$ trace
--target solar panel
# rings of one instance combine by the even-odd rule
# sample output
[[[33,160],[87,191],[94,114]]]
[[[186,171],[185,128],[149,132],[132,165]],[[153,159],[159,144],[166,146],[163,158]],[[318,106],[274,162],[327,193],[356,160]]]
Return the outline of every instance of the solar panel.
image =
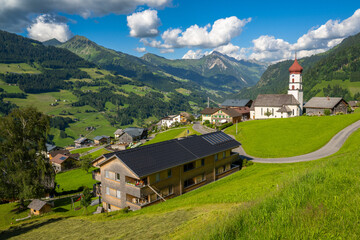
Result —
[[[60,160],[65,160],[67,158],[65,157],[60,157]]]
[[[220,132],[212,134],[203,136],[202,135],[203,139],[204,139],[211,144],[214,145],[226,142],[231,140],[233,139],[229,136],[221,132]]]

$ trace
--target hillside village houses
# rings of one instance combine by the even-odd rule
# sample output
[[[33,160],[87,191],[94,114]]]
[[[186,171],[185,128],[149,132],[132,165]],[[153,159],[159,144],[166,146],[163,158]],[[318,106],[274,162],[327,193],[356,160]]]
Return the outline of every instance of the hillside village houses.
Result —
[[[303,97],[302,74],[303,69],[295,57],[295,61],[289,69],[289,85],[288,94],[259,94],[256,99],[253,103],[250,109],[250,115],[252,119],[284,118],[292,117],[301,116],[303,112]]]
[[[185,193],[204,185],[217,180],[240,169],[239,154],[231,151],[236,148],[241,144],[223,132],[215,132],[199,136],[195,135],[182,139],[174,139],[137,148],[105,154],[93,161],[93,166],[100,168],[92,174],[95,180],[101,180],[101,195],[104,209],[108,211],[118,210],[127,207],[132,210],[136,210],[145,207]]]
[[[307,115],[325,115],[325,110],[329,110],[329,114],[339,114],[337,113],[347,114],[347,110],[349,105],[343,98],[339,97],[313,97],[303,106],[306,110]]]

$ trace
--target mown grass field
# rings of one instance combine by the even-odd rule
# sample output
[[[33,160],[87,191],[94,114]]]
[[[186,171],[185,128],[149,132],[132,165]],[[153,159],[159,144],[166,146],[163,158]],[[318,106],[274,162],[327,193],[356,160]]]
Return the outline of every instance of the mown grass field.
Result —
[[[193,131],[192,125],[188,125],[190,126],[173,129],[170,129],[166,131],[162,132],[156,134],[155,138],[152,139],[143,144],[143,145],[147,145],[160,142],[169,140],[182,137],[186,137],[188,135],[193,135],[195,134],[200,135],[200,133],[199,133],[194,130]],[[189,131],[189,134],[187,134],[187,131]]]
[[[238,133],[236,136],[236,126],[234,125],[225,130],[225,133],[233,135],[242,145],[247,154],[256,157],[272,158],[277,157],[287,157],[300,155],[312,152],[322,147],[338,132],[347,126],[360,119],[360,114],[356,114],[340,115],[336,116],[308,117],[304,116],[302,117],[283,119],[272,119],[252,121],[238,123]]]
[[[287,164],[255,164],[223,179],[186,194],[157,205],[152,206],[139,211],[127,213],[117,212],[92,216],[67,217],[59,213],[18,224],[0,234],[2,238],[14,237],[14,239],[56,239],[60,238],[83,239],[117,239],[121,238],[132,239],[315,239],[357,239],[360,234],[358,218],[360,211],[360,181],[358,173],[360,169],[360,146],[356,143],[360,142],[360,129],[352,135],[337,154],[317,161]]]

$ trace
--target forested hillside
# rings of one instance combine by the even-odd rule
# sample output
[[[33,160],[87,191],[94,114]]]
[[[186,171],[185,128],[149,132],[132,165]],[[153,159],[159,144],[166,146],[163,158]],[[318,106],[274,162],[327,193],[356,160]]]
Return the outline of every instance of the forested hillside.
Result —
[[[346,39],[340,44],[327,52],[300,59],[299,62],[304,69],[303,73],[304,95],[305,101],[314,96],[341,96],[348,100],[360,97],[360,37],[360,33]],[[237,96],[254,98],[261,93],[287,93],[289,74],[288,69],[294,61],[288,60],[269,66],[262,76],[259,82],[252,88],[241,90]]]

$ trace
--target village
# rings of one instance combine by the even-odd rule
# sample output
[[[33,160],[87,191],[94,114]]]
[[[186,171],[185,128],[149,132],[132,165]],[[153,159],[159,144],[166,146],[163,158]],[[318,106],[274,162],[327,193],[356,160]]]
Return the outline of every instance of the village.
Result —
[[[148,128],[129,127],[124,129],[117,129],[112,136],[97,136],[92,139],[81,137],[74,141],[74,146],[64,149],[47,143],[47,155],[56,173],[65,172],[78,167],[86,155],[92,156],[88,161],[88,167],[96,168],[92,172],[92,178],[97,182],[93,185],[92,194],[97,199],[92,202],[98,206],[94,214],[124,209],[135,210],[165,201],[171,198],[181,195],[222,178],[242,169],[247,160],[239,149],[242,144],[229,135],[225,134],[222,130],[232,125],[247,121],[299,117],[304,115],[311,116],[322,116],[348,114],[360,106],[357,101],[346,102],[342,97],[314,97],[304,104],[303,98],[302,75],[303,70],[296,58],[289,70],[289,85],[288,94],[259,94],[256,99],[228,99],[218,106],[204,108],[199,114],[194,116],[185,112],[164,117],[157,123]],[[158,134],[177,128],[185,128],[187,133],[182,137],[151,144],[145,144]],[[30,203],[31,214],[39,215],[51,211],[51,200],[54,195],[48,195],[46,199],[42,200],[37,199]],[[105,148],[105,153],[95,157],[90,154]],[[197,134],[189,134],[189,127],[198,130]]]

